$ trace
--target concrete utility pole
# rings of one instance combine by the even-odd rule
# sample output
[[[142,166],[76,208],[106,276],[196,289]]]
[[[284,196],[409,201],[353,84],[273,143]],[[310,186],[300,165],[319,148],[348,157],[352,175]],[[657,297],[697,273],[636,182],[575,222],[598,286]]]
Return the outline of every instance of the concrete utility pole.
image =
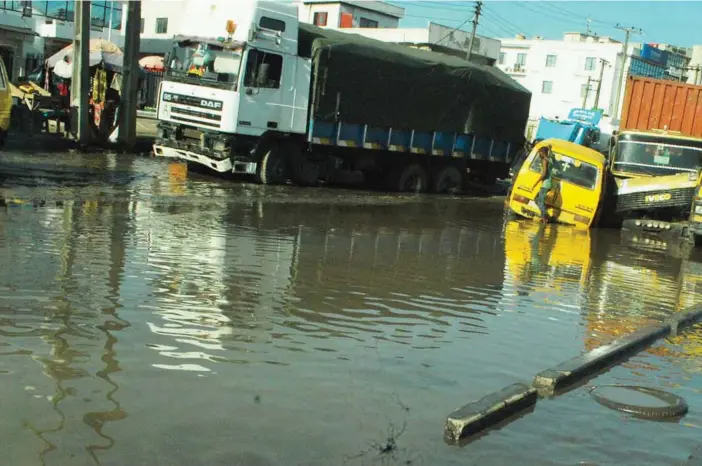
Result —
[[[589,95],[591,78],[589,77],[588,76],[585,92],[585,96],[584,94],[582,108],[586,108],[587,99]]]
[[[470,39],[469,48],[467,55],[467,60],[470,61],[472,54],[473,46],[477,28],[478,24],[479,16],[480,16],[483,2],[481,1],[476,1],[476,4],[474,14],[474,18],[472,22],[473,26],[471,35]]]
[[[605,66],[609,66],[609,63],[606,59],[600,58],[601,68],[598,83],[597,85],[595,99],[594,108],[599,108],[599,100],[600,96],[601,88]]]
[[[127,2],[127,15],[125,31],[125,42],[123,64],[121,94],[119,113],[118,142],[126,149],[131,149],[136,144],[136,131],[137,97],[139,74],[138,64],[140,45],[141,0]]]
[[[695,68],[695,78],[694,83],[697,85],[699,85],[699,81],[698,79],[699,77],[700,67],[698,64]]]
[[[107,40],[111,42],[111,37],[113,26],[113,18],[114,4],[114,0],[110,1],[109,13],[108,32],[108,36]]]
[[[90,141],[89,110],[89,96],[90,80],[89,57],[90,25],[91,18],[90,13],[90,1],[75,0],[75,8],[73,50],[73,66],[71,88],[71,105],[73,114],[72,123],[73,129],[76,133],[79,144],[84,145]]]
[[[614,109],[611,116],[617,120],[619,109],[624,76],[624,72],[628,51],[628,46],[631,32],[641,34],[641,29],[632,27],[623,27],[618,23],[615,28],[625,32],[625,41],[623,47],[622,57],[618,80],[617,91]]]

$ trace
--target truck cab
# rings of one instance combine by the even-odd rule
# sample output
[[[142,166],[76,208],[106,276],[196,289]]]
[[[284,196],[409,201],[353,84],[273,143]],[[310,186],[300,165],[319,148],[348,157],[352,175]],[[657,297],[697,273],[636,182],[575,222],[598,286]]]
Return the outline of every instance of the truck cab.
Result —
[[[641,226],[655,233],[662,229],[671,230],[670,224],[686,220],[690,214],[690,207],[700,182],[700,170],[702,166],[702,140],[685,136],[679,133],[665,130],[651,130],[647,131],[623,131],[616,136],[614,146],[609,158],[609,170],[614,179],[615,190],[609,206],[613,215],[623,222],[629,220],[653,220],[652,227],[648,229],[649,222],[641,222]]]
[[[567,119],[563,120],[545,118],[541,117],[534,139],[537,141],[554,138],[572,142],[590,148],[598,148],[600,143],[601,133],[598,124],[602,117],[602,112],[599,111],[577,108],[570,111]]]
[[[160,87],[157,107],[158,135],[154,150],[155,155],[176,158],[202,164],[219,172],[257,173],[257,164],[253,152],[259,138],[269,132],[302,134],[306,131],[309,90],[310,60],[298,57],[298,14],[296,5],[277,2],[251,1],[235,5],[222,0],[183,2],[196,20],[182,29],[183,34],[174,37],[174,47],[168,58],[165,77]]]

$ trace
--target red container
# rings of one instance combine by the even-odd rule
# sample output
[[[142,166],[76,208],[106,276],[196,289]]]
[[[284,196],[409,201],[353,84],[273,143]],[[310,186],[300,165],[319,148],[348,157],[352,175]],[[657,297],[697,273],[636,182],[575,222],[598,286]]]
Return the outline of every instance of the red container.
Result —
[[[702,138],[702,86],[687,84],[681,82],[639,77],[628,77],[620,126],[620,130],[650,130],[655,129],[679,132],[687,136]]]

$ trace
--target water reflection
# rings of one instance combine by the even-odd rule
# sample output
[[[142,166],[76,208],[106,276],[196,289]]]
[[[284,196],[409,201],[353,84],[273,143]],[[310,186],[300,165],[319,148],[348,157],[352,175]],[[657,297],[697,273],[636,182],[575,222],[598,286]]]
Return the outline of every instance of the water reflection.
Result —
[[[293,419],[297,428],[286,430],[287,441],[302,445],[312,437],[335,455],[317,464],[337,464],[339,439],[357,445],[371,414],[385,416],[402,389],[402,399],[421,422],[408,426],[407,436],[429,451],[436,411],[448,412],[456,398],[476,397],[692,304],[702,290],[702,266],[692,257],[650,253],[629,246],[616,235],[516,220],[501,223],[500,201],[403,197],[377,198],[340,191],[306,190],[304,196],[289,187],[231,186],[195,179],[176,163],[160,174],[123,188],[106,201],[88,186],[63,194],[87,201],[66,202],[61,208],[8,208],[0,214],[0,259],[14,267],[0,270],[0,377],[5,377],[6,397],[22,407],[22,414],[2,406],[4,419],[27,419],[25,427],[0,423],[0,433],[9,440],[28,430],[41,444],[19,443],[12,464],[35,464],[19,451],[29,449],[46,464],[122,463],[142,435],[158,451],[173,455],[160,436],[163,429],[174,429],[173,442],[182,442],[195,426],[205,432],[196,441],[231,436],[262,448],[261,433]],[[259,390],[270,390],[260,405],[253,401]],[[231,442],[222,441],[216,453],[226,455]],[[289,462],[307,464],[304,450]],[[209,448],[190,442],[194,456]],[[344,435],[328,434],[337,427]]]

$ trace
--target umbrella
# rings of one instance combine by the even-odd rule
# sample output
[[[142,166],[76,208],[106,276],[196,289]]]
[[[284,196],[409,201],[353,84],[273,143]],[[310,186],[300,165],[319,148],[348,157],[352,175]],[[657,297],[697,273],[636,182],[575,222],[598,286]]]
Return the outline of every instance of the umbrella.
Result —
[[[60,77],[66,79],[71,79],[73,70],[73,64],[63,60],[57,62],[53,69],[55,74]]]
[[[112,67],[121,70],[123,63],[123,54],[119,47],[113,43],[102,39],[91,39],[89,43],[89,66],[96,66],[102,62],[109,67]],[[56,68],[60,62],[65,62],[65,59],[69,57],[71,64],[73,60],[73,45],[71,44],[61,50],[52,56],[47,61],[48,68]],[[60,65],[62,68],[64,65]]]
[[[157,71],[162,71],[165,69],[164,64],[164,58],[161,56],[151,55],[153,56],[146,56],[139,60],[139,64],[142,68],[149,69]]]

